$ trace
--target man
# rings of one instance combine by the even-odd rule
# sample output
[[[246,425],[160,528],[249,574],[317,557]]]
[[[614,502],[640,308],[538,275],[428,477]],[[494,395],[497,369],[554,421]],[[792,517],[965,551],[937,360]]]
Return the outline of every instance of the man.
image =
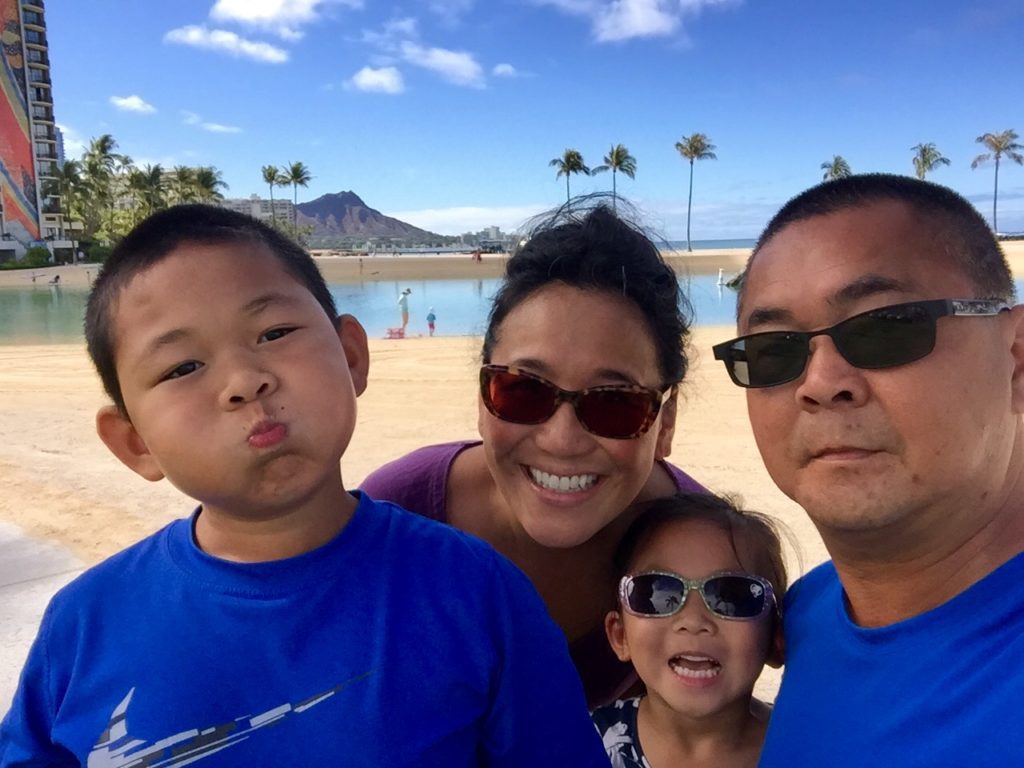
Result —
[[[749,260],[738,308],[740,338],[714,347],[735,382],[747,388],[749,416],[762,458],[776,484],[808,512],[833,558],[793,586],[786,600],[786,670],[762,757],[761,766],[1003,766],[1024,764],[1024,734],[1015,712],[1024,691],[1024,545],[1024,306],[1014,306],[1015,292],[1008,266],[989,228],[970,204],[948,189],[906,177],[868,174],[821,184],[790,201],[770,222]]]

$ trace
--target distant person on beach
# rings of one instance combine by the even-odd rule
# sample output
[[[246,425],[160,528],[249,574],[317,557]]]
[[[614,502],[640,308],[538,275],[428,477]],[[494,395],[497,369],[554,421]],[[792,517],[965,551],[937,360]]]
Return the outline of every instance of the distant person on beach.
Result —
[[[430,307],[426,318],[428,327],[429,335],[432,338],[435,334],[435,330],[436,316],[434,312],[434,308]]]
[[[344,487],[339,465],[355,426],[356,399],[367,387],[367,335],[353,316],[338,315],[330,292],[310,255],[274,229],[243,214],[212,206],[182,205],[155,214],[131,231],[111,253],[89,298],[85,325],[89,351],[113,404],[99,409],[97,433],[116,457],[148,481],[165,478],[200,503],[194,512],[78,577],[51,599],[0,734],[0,766],[214,765],[219,766],[608,766],[561,635],[525,576],[487,544]]]
[[[408,325],[409,317],[408,295],[412,293],[410,288],[403,289],[397,302],[401,313],[402,323],[401,327],[403,335]]]
[[[748,261],[738,306],[738,337],[713,348],[735,383],[745,388],[752,429],[765,464],[778,487],[806,510],[833,558],[794,584],[785,601],[786,669],[766,740],[762,766],[966,766],[990,768],[1024,764],[1024,733],[1017,715],[1024,683],[1024,306],[1017,306],[1012,275],[991,230],[972,205],[948,188],[902,176],[863,174],[821,184],[790,200],[771,220]]]
[[[60,275],[58,274],[48,281],[48,284],[52,286],[60,286]]]
[[[361,485],[371,497],[393,500],[422,515],[447,523],[487,540],[527,573],[565,634],[592,706],[616,699],[638,682],[632,666],[615,658],[603,632],[613,554],[634,516],[631,504],[702,487],[667,461],[676,423],[677,391],[687,371],[686,343],[690,332],[690,309],[675,275],[648,237],[609,207],[583,198],[547,217],[510,260],[490,313],[479,374],[479,439],[424,447],[375,471]]]
[[[770,706],[752,696],[755,683],[766,664],[781,666],[783,652],[781,619],[775,596],[785,594],[787,579],[778,529],[770,517],[742,510],[727,499],[707,494],[683,494],[647,503],[621,541],[615,559],[617,606],[606,618],[607,637],[618,658],[633,663],[645,685],[645,694],[600,707],[592,715],[613,767],[715,765],[755,768],[768,724]]]

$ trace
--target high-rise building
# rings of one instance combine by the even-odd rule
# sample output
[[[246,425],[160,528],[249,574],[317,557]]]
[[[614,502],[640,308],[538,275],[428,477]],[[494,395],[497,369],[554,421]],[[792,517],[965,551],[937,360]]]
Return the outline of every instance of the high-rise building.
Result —
[[[264,221],[269,221],[273,218],[285,222],[293,221],[294,209],[293,202],[284,198],[271,201],[263,198],[256,194],[252,194],[249,198],[227,198],[217,202],[219,206],[238,212],[243,213]]]
[[[47,181],[55,178],[58,171],[57,135],[54,119],[47,37],[44,16],[44,0],[0,0],[0,28],[3,32],[2,47],[4,65],[0,70],[0,259],[19,253],[32,244],[42,240],[52,248],[71,247],[71,242],[62,240],[64,235],[59,197],[42,194]]]

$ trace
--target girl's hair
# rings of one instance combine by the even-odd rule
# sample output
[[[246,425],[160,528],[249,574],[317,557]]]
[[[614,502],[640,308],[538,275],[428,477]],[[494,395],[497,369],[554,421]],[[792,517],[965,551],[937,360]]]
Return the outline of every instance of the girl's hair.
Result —
[[[492,305],[484,340],[482,356],[484,364],[489,363],[504,320],[509,313],[541,288],[558,283],[585,290],[613,294],[621,297],[637,308],[643,317],[655,347],[660,373],[666,386],[682,382],[687,370],[686,343],[689,337],[692,314],[691,305],[681,292],[675,272],[665,262],[652,239],[623,213],[629,207],[626,201],[605,194],[573,199],[564,206],[534,222],[524,240],[507,262],[505,276]]]
[[[738,562],[747,572],[765,578],[771,583],[780,607],[788,585],[788,580],[782,550],[780,524],[770,517],[758,512],[741,509],[733,499],[708,493],[681,493],[639,505],[638,514],[620,542],[613,561],[615,584],[632,569],[639,555],[658,532],[668,525],[681,522],[700,521],[710,523],[725,532]]]

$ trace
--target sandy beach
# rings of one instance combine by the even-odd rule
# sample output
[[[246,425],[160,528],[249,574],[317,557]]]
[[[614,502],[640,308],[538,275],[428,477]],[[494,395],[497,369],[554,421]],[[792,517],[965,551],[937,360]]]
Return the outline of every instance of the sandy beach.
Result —
[[[35,346],[0,346],[0,521],[36,539],[62,545],[86,565],[93,564],[191,511],[193,504],[166,482],[151,484],[126,469],[107,451],[94,432],[94,413],[106,400],[82,344]],[[481,340],[470,336],[370,341],[372,358],[368,391],[360,398],[357,432],[342,464],[346,485],[355,488],[367,473],[389,460],[421,445],[477,436],[476,375]],[[722,366],[711,359],[709,346],[734,334],[733,327],[702,327],[694,333],[692,371],[685,383],[671,459],[712,490],[740,495],[749,507],[775,515],[792,531],[798,550],[789,553],[793,578],[827,557],[820,539],[802,511],[778,491],[763,468],[747,421],[744,392],[730,383]],[[482,264],[466,259],[383,257],[364,260],[364,272],[372,266],[382,280],[440,275],[459,276],[481,269],[499,275],[505,259],[486,255]],[[680,256],[692,270],[738,272],[747,252],[710,257]],[[35,628],[22,626],[16,631],[0,627],[0,651],[23,659]],[[338,280],[360,267],[346,258],[319,260],[328,279]],[[87,284],[87,266],[37,270],[38,278],[59,270],[63,282]],[[13,673],[0,665],[0,712],[5,708],[20,661],[16,658]],[[1016,275],[1024,274],[1024,242],[1006,248]],[[769,695],[779,679],[774,673],[767,676],[761,690]],[[0,284],[15,284],[19,273],[0,272]]]

